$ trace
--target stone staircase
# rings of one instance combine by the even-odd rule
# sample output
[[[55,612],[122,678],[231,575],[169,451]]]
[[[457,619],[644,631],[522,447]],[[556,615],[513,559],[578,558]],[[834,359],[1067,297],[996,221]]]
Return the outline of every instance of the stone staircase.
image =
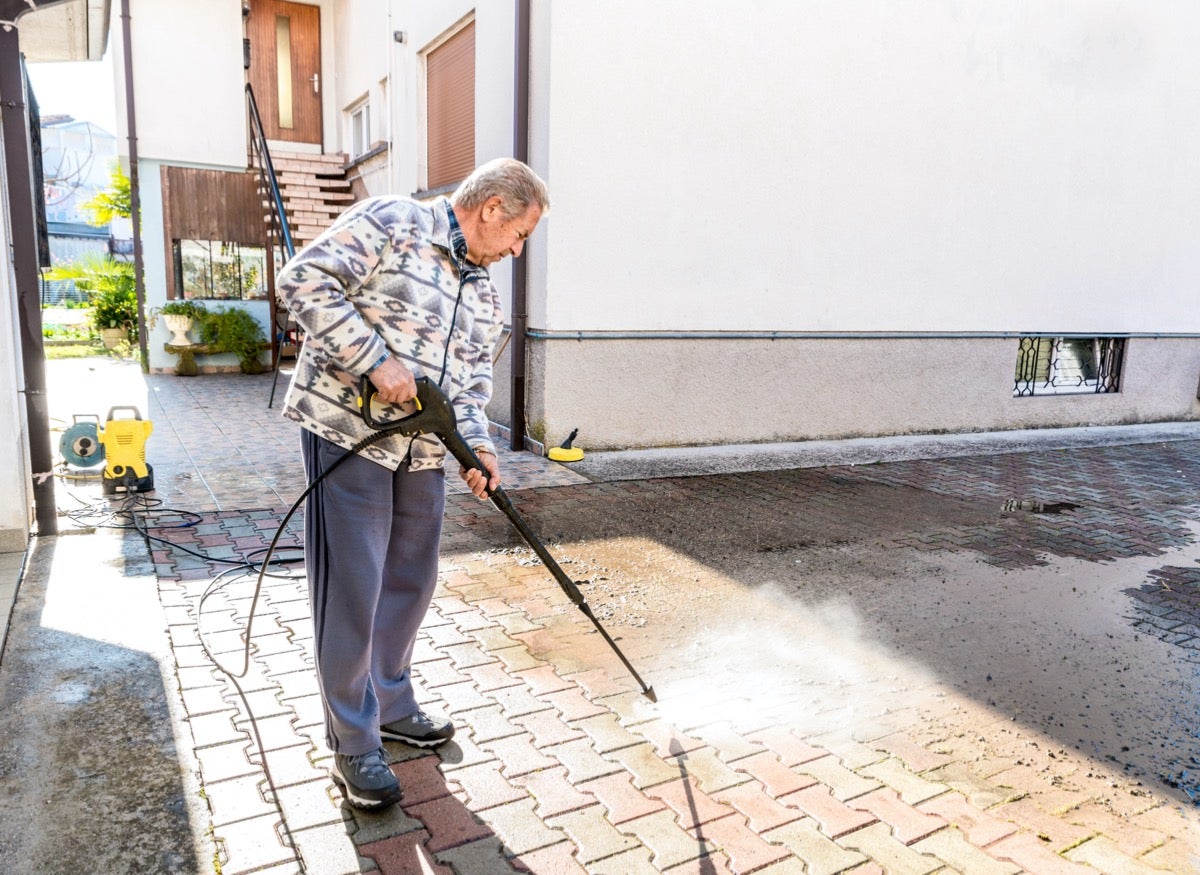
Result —
[[[271,159],[280,189],[294,244],[297,249],[311,241],[331,224],[335,218],[355,200],[350,183],[345,174],[345,156],[339,153],[324,154],[291,153],[272,150]],[[269,192],[263,191],[265,215],[270,216]]]

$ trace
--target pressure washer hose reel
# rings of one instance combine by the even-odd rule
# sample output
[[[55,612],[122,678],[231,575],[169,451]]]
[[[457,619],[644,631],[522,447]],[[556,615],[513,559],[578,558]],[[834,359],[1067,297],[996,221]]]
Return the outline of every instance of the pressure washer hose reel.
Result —
[[[64,431],[59,444],[60,455],[67,464],[75,468],[84,469],[93,468],[104,463],[105,459],[104,447],[98,440],[98,417],[93,414],[74,414],[72,424]]]
[[[145,442],[154,427],[150,421],[142,419],[137,407],[119,406],[110,409],[105,423],[98,433],[98,439],[104,448],[106,463],[102,478],[102,494],[109,495],[124,492],[147,492],[153,490],[153,469],[145,461]],[[131,411],[134,417],[117,419],[114,415],[119,411]]]

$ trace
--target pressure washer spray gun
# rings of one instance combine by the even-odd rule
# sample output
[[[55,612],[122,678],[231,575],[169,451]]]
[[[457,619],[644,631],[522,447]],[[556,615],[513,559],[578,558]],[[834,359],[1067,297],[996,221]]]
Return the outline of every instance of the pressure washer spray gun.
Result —
[[[476,469],[489,476],[487,469],[457,430],[457,419],[450,401],[437,385],[424,377],[417,378],[416,412],[397,420],[379,421],[372,416],[371,405],[378,391],[366,375],[362,379],[359,403],[364,421],[372,428],[411,437],[423,434],[433,434],[442,442],[453,457],[466,469]],[[502,511],[550,572],[563,591],[591,622],[640,686],[644,695],[653,702],[657,701],[653,688],[646,684],[595,616],[576,583],[569,578],[516,510],[502,487],[488,490],[488,497],[497,508]]]

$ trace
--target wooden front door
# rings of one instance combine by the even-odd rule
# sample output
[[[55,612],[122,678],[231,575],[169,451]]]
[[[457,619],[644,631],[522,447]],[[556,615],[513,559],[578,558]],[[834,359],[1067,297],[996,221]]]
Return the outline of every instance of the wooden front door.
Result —
[[[250,45],[249,78],[268,139],[301,143],[322,144],[321,109],[320,32],[319,7],[277,0],[250,0],[247,33]]]

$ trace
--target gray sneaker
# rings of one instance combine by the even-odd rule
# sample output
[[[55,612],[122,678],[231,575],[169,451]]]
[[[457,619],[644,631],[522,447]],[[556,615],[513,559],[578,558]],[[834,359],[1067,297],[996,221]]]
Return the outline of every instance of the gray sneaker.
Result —
[[[399,782],[387,763],[385,752],[382,747],[364,754],[351,756],[335,754],[331,777],[342,790],[348,803],[353,807],[366,810],[379,809],[389,806],[400,800],[402,793]]]
[[[448,720],[433,718],[419,710],[411,716],[380,726],[380,735],[383,740],[400,741],[420,748],[432,748],[444,743],[452,738],[455,733],[454,725]]]

